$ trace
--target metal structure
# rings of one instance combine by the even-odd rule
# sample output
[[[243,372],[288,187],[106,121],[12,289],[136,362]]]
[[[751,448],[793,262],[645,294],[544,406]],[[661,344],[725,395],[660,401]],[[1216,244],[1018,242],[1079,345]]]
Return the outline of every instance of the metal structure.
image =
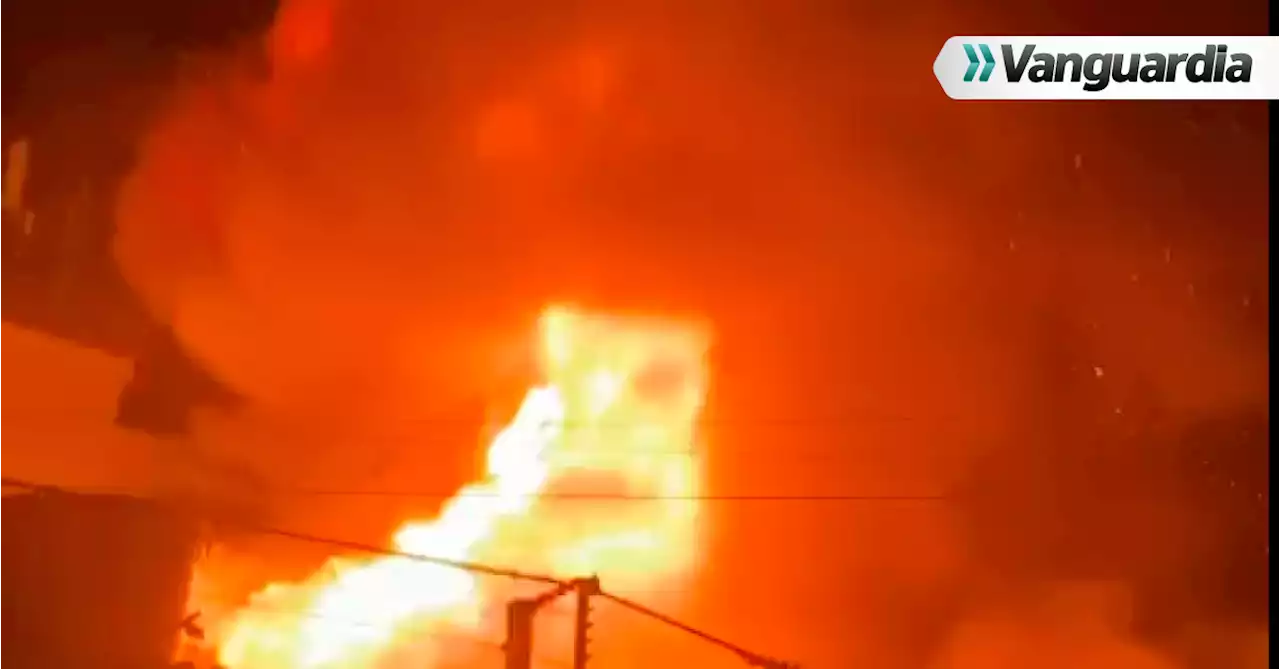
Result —
[[[591,597],[600,594],[600,584],[598,578],[593,577],[575,582],[575,591],[576,601],[573,661],[573,669],[586,669],[587,661],[589,656],[588,652],[591,605]]]
[[[585,669],[587,661],[587,631],[590,626],[589,617],[589,598],[599,593],[599,581],[595,576],[562,583],[555,588],[533,598],[516,599],[509,602],[507,609],[507,638],[504,644],[505,669],[531,669],[533,652],[533,620],[538,610],[560,597],[574,591],[577,602],[573,664],[574,669]]]
[[[567,582],[537,597],[512,600],[507,608],[507,638],[504,645],[505,669],[532,669],[533,647],[534,643],[533,620],[538,610],[563,595],[573,592],[576,600],[575,622],[572,665],[573,669],[587,669],[589,656],[589,631],[591,627],[591,597],[601,596],[631,610],[674,627],[735,654],[749,666],[761,669],[799,669],[798,665],[761,655],[692,627],[627,599],[602,591],[597,576]]]

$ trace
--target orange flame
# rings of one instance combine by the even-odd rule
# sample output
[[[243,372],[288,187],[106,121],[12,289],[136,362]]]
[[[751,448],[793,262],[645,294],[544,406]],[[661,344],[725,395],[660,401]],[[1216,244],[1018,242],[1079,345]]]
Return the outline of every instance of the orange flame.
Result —
[[[567,577],[598,573],[606,586],[625,590],[687,576],[695,565],[698,471],[693,428],[705,397],[707,337],[699,329],[582,314],[554,308],[542,317],[542,362],[546,384],[531,389],[514,418],[489,446],[486,478],[461,490],[434,521],[406,523],[394,537],[397,550],[418,555],[498,564]],[[475,632],[487,624],[487,611],[511,593],[480,582],[472,573],[404,558],[388,557],[359,562],[336,559],[304,583],[268,585],[226,623],[219,635],[219,661],[232,669],[348,669],[381,666],[390,657],[408,653],[414,666],[431,666],[445,648],[431,643],[431,632],[443,628]]]

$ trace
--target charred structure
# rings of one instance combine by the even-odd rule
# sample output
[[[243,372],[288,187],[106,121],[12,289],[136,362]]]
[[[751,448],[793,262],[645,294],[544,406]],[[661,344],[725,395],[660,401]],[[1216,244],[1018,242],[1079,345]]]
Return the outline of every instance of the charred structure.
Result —
[[[20,2],[10,4],[10,38],[4,45],[3,157],[5,173],[3,268],[3,321],[112,355],[135,360],[135,377],[121,394],[118,425],[166,437],[184,431],[191,406],[228,401],[230,394],[180,348],[166,324],[157,323],[121,275],[111,253],[117,190],[137,159],[138,143],[166,103],[170,89],[183,74],[183,63],[204,51],[228,48],[264,31],[277,7],[272,0],[242,0],[214,5],[202,2],[181,5],[143,0],[105,8],[75,0],[52,3]]]
[[[155,502],[120,496],[36,492],[4,496],[3,525],[5,586],[3,592],[3,663],[12,669],[96,667],[103,669],[156,669],[169,666],[183,619],[192,564],[198,542],[198,525],[174,509]]]

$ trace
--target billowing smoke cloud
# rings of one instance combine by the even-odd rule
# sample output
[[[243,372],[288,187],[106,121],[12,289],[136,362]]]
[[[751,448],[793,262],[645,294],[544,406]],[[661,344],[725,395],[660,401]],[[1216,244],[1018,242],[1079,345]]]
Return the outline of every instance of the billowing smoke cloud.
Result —
[[[1263,116],[1255,109],[1215,108],[1191,124],[1164,108],[960,106],[941,99],[927,65],[951,28],[939,19],[856,15],[822,4],[768,10],[739,3],[539,10],[521,4],[300,1],[285,3],[266,45],[268,68],[253,54],[215,59],[183,81],[121,194],[117,256],[127,278],[203,366],[250,400],[246,415],[209,421],[195,440],[280,487],[452,489],[478,437],[469,409],[520,387],[533,315],[556,299],[613,309],[702,314],[717,326],[715,397],[707,427],[713,491],[734,495],[952,496],[946,500],[707,501],[715,521],[702,618],[711,626],[821,666],[876,660],[883,666],[1053,666],[1039,655],[1055,652],[1062,667],[1257,666],[1219,651],[1245,627],[1197,604],[1198,586],[1166,577],[1192,562],[1216,575],[1231,567],[1213,527],[1222,507],[1197,501],[1184,463],[1154,459],[1199,422],[1238,415],[1265,403],[1265,162],[1248,135]],[[284,515],[348,535],[416,511],[403,502],[304,499]],[[1106,597],[1071,598],[1079,582],[1117,584],[1134,611],[1149,609],[1154,591],[1180,606],[1162,634],[1146,635]],[[1212,174],[1235,164],[1241,177],[1227,184]],[[1111,497],[1091,501],[1092,482],[1103,480]]]

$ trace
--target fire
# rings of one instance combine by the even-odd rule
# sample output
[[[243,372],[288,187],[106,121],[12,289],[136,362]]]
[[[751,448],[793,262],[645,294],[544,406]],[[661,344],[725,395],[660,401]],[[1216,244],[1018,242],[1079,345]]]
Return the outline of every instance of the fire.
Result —
[[[698,471],[694,427],[705,397],[707,338],[700,328],[592,315],[556,308],[544,313],[541,323],[541,360],[545,383],[530,390],[513,419],[488,447],[486,478],[461,490],[432,521],[408,522],[393,537],[396,550],[419,555],[492,564],[568,578],[598,573],[606,589],[644,588],[687,576],[695,565]],[[497,628],[494,614],[513,592],[512,584],[454,569],[399,557],[368,559],[336,558],[303,583],[268,585],[218,630],[220,663],[232,669],[346,669],[391,666],[435,666],[450,652],[443,632],[475,632]]]

